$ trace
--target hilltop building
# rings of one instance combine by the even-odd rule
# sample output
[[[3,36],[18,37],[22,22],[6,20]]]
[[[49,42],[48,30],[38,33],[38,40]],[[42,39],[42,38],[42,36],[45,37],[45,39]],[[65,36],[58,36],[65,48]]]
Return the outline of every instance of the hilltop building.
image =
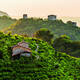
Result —
[[[27,14],[23,14],[23,19],[27,19]]]
[[[72,22],[73,27],[74,26],[77,26],[77,22]]]
[[[67,21],[67,24],[69,24],[73,26],[77,26],[77,22]]]
[[[56,20],[57,16],[55,15],[48,15],[48,20],[54,20],[52,21]]]

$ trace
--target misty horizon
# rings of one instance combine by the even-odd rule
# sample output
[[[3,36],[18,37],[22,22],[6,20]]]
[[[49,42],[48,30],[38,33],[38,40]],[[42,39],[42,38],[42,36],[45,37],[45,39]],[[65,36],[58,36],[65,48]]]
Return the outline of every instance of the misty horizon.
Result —
[[[33,0],[35,1],[31,0],[18,0],[20,1],[16,0],[8,0],[4,1],[6,0],[1,0],[0,3],[1,3],[0,6],[0,10],[6,12],[11,16],[18,16],[16,17],[21,16],[22,16],[22,14],[26,13],[30,15],[28,16],[37,17],[45,17],[49,14],[54,14],[60,17],[63,16],[76,17],[80,17],[80,13],[79,15],[80,12],[79,9],[80,7],[79,2],[80,4],[80,0],[75,0],[77,1],[73,0],[69,0],[65,1],[66,0],[59,0],[61,1],[57,0]]]

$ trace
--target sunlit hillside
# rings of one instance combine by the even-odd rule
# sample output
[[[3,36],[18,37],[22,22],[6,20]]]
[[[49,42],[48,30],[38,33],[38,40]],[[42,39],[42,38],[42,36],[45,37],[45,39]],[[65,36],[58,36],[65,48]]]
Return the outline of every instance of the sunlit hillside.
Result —
[[[56,38],[60,36],[61,35],[66,35],[70,36],[72,40],[80,40],[80,33],[79,35],[80,31],[80,28],[78,26],[74,26],[71,22],[70,24],[66,23],[65,23],[61,20],[50,21],[46,19],[34,18],[28,18],[27,20],[23,19],[18,20],[18,21],[10,26],[10,27],[3,30],[5,33],[9,31],[12,31],[12,34],[16,34],[15,33],[20,35],[23,34],[29,34],[27,35],[32,36],[35,32],[41,28],[46,28],[50,30],[54,35],[54,38]]]

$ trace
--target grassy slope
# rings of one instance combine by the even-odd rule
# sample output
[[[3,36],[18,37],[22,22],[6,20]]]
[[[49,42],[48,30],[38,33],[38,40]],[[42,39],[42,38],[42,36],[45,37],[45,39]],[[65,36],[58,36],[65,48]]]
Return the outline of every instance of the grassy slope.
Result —
[[[4,30],[3,29],[8,27],[12,25],[11,24],[15,23],[16,20],[11,19],[7,17],[6,18],[2,17],[0,17],[0,30]]]
[[[2,33],[0,33],[0,51],[4,52],[3,53],[3,57],[2,58],[4,59],[0,59],[0,79],[3,80],[80,80],[80,60],[79,58],[75,58],[71,57],[68,55],[64,53],[55,52],[55,50],[49,45],[43,41],[38,40],[36,39],[28,38],[24,38],[20,36],[14,35],[16,36],[9,35],[11,34],[6,35]],[[30,47],[32,50],[32,59],[30,58],[22,57],[18,60],[11,60],[11,49],[10,47],[14,45],[23,40],[23,39],[27,42],[28,42]],[[37,44],[39,45],[38,52],[35,51],[36,47],[36,43]],[[36,59],[36,55],[40,56],[39,57],[39,59]]]
[[[6,30],[10,31],[11,30],[13,34],[17,33],[18,34],[29,34],[27,35],[32,36],[33,33],[41,28],[48,28],[51,32],[52,30],[52,32],[55,36],[54,35],[55,38],[61,36],[59,35],[64,35],[65,34],[71,37],[72,40],[80,40],[80,35],[79,37],[80,33],[79,35],[80,31],[80,27],[79,29],[78,27],[66,24],[64,24],[61,20],[53,21],[44,20],[40,19],[35,19],[31,18],[27,20],[22,20],[22,19],[18,21],[10,27],[7,29],[3,31],[6,32]]]

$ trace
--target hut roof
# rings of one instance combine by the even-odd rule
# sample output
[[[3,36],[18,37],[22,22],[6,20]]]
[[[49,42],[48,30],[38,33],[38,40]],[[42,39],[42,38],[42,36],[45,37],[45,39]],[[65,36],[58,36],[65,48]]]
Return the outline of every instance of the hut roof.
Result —
[[[27,14],[23,14],[23,16],[27,16]]]
[[[29,48],[29,44],[23,41],[24,42],[20,42],[16,45],[26,48]]]
[[[12,49],[13,54],[11,55],[13,56],[24,53],[24,52],[28,52],[31,53],[31,48],[29,48],[28,43],[24,42],[19,42],[18,44],[13,46]]]
[[[48,15],[49,18],[51,16],[54,17],[52,16],[56,17],[56,15]]]

